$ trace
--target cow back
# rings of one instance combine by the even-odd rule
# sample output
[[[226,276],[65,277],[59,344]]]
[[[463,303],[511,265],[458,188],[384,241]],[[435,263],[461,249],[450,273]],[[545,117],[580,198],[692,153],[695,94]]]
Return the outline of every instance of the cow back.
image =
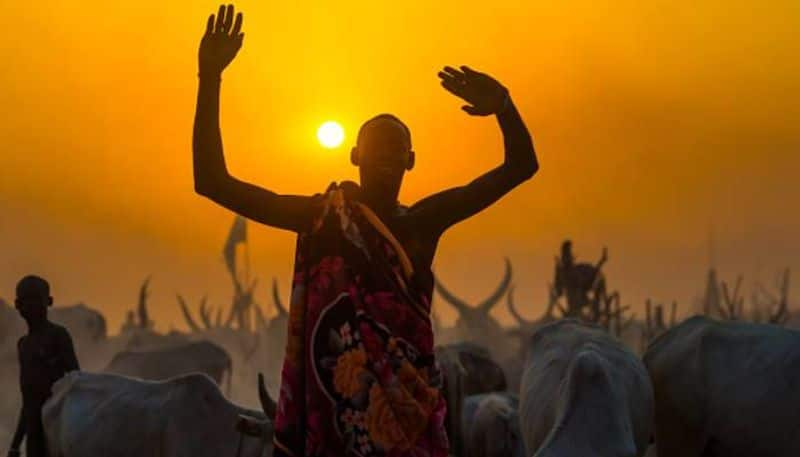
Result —
[[[146,381],[116,375],[72,372],[54,385],[53,394],[43,408],[43,422],[53,457],[78,457],[95,455],[109,457],[137,457],[146,455],[206,457],[235,454],[240,436],[235,427],[239,414],[248,414],[264,420],[264,415],[252,413],[227,401],[212,380],[205,375],[193,374],[162,381]],[[265,445],[262,438],[242,437],[242,457],[256,457],[262,454]]]
[[[589,449],[625,449],[624,453],[615,455],[641,455],[647,446],[651,431],[653,411],[652,391],[646,370],[635,354],[598,326],[567,319],[541,327],[529,338],[520,391],[520,426],[527,449],[532,453],[557,439],[574,442]],[[595,433],[598,423],[588,427],[575,424],[598,413],[609,419],[605,421],[609,428],[604,434]],[[605,405],[603,411],[597,411],[597,404]]]
[[[708,448],[721,455],[800,455],[800,436],[793,432],[800,421],[800,392],[796,387],[800,381],[800,332],[770,325],[735,322],[722,322],[698,316],[686,320],[657,339],[648,347],[644,360],[652,380],[655,394],[657,442],[665,443],[693,436],[686,447]],[[681,437],[670,436],[673,431]]]

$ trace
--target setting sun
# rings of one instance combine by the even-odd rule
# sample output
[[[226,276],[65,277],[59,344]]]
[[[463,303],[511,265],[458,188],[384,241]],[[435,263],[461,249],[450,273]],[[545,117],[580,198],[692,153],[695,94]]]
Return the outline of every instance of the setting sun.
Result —
[[[330,148],[335,148],[341,145],[344,139],[344,131],[341,125],[334,121],[327,121],[320,126],[317,132],[317,136],[320,143],[323,147]]]

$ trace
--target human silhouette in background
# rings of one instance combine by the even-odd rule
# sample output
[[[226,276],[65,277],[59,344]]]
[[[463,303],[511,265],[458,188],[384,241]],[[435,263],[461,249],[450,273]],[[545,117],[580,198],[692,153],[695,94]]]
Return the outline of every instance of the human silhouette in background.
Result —
[[[596,264],[582,263],[577,263],[573,253],[571,240],[565,240],[561,246],[561,256],[556,258],[556,266],[554,287],[557,296],[566,298],[570,312],[583,312],[589,304],[591,300],[590,293],[598,297],[606,297],[606,286],[602,271],[602,268],[608,260],[608,249],[604,247],[600,258]]]
[[[26,441],[26,456],[32,457],[48,456],[40,410],[51,393],[51,386],[67,372],[80,369],[69,332],[63,327],[49,321],[47,317],[47,309],[53,303],[48,282],[37,276],[30,275],[23,278],[17,283],[15,307],[28,325],[28,333],[18,341],[18,351],[20,368],[20,385],[22,396],[22,406],[17,428],[8,455],[13,456],[19,455],[19,447],[24,437]]]
[[[438,192],[407,207],[398,203],[398,195],[405,172],[413,169],[416,159],[409,128],[398,118],[390,114],[380,114],[366,121],[361,127],[350,155],[351,163],[359,168],[360,184],[346,182],[330,188],[340,189],[348,200],[357,201],[368,209],[361,212],[374,214],[387,229],[410,261],[414,277],[410,283],[421,289],[424,300],[429,304],[433,289],[433,277],[431,266],[439,239],[448,228],[486,208],[515,187],[535,175],[538,165],[530,135],[506,88],[490,76],[464,66],[459,69],[445,67],[437,75],[446,90],[467,102],[462,109],[472,116],[495,116],[503,135],[505,156],[503,163],[465,185]],[[298,233],[301,239],[321,223],[318,218],[324,196],[284,195],[237,179],[228,172],[225,161],[219,123],[219,99],[222,73],[241,48],[243,40],[241,12],[235,15],[233,5],[220,7],[217,17],[210,15],[199,51],[199,86],[193,136],[194,179],[196,192],[241,215],[264,224]],[[276,441],[275,455],[313,454],[302,442],[304,438],[295,435],[297,445]],[[275,436],[280,437],[282,425],[280,401]],[[346,451],[328,449],[325,453],[340,455]],[[304,402],[302,394],[290,401]],[[321,418],[322,424],[331,424],[330,418]],[[374,451],[368,451],[360,450],[363,455],[373,455]],[[282,386],[280,396],[287,402],[286,396]],[[298,254],[296,262],[306,261]],[[284,383],[288,374],[284,368]],[[426,314],[427,327],[431,323]],[[319,249],[326,249],[323,242]]]

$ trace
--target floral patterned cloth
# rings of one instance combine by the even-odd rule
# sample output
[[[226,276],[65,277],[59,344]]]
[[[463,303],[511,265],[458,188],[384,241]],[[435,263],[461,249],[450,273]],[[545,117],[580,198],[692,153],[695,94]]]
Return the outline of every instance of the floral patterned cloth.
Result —
[[[320,199],[319,213],[310,230],[298,236],[287,343],[275,423],[274,456],[392,456],[445,457],[449,448],[444,423],[446,409],[445,400],[441,392],[443,377],[434,359],[432,326],[429,318],[431,291],[417,286],[412,265],[399,243],[369,208],[348,197],[343,187],[333,184]]]

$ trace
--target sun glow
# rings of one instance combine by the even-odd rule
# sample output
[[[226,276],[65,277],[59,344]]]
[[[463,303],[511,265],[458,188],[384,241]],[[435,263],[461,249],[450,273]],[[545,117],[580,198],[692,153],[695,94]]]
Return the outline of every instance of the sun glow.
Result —
[[[320,126],[317,132],[317,136],[320,143],[323,147],[331,149],[340,146],[344,139],[344,131],[341,125],[334,121],[327,121]]]

